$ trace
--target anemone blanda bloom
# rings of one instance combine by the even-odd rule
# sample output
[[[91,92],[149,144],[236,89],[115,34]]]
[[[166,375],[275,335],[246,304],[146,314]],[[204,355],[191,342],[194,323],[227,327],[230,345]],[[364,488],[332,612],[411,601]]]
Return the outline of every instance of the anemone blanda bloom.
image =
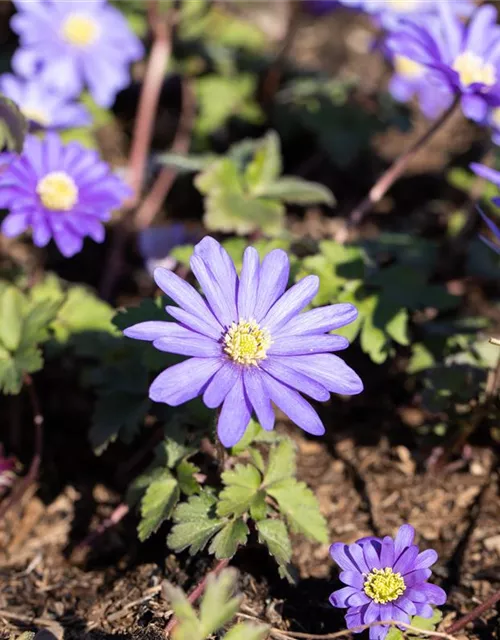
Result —
[[[36,78],[28,80],[9,74],[0,75],[0,92],[15,102],[23,114],[32,124],[35,128],[54,129],[72,128],[85,126],[91,124],[91,118],[86,108],[82,105],[70,102],[67,97],[48,89],[45,84]]]
[[[97,152],[86,149],[74,141],[64,146],[57,134],[49,132],[44,139],[28,135],[22,154],[11,158],[10,162],[0,174],[0,207],[9,211],[1,226],[2,233],[8,237],[14,237],[31,228],[33,241],[38,246],[45,246],[53,238],[60,252],[67,258],[82,250],[84,236],[90,236],[95,242],[102,242],[105,234],[103,222],[109,220],[112,211],[120,206],[125,198],[131,195],[131,190],[112,172],[107,164],[99,159]]]
[[[77,97],[86,85],[97,103],[105,108],[111,106],[117,93],[130,83],[129,65],[143,56],[143,45],[132,32],[120,11],[101,0],[13,0],[18,12],[11,20],[12,29],[20,36],[20,47],[13,56],[12,65],[16,73],[25,77],[36,76],[41,83],[70,97]]]
[[[347,586],[330,594],[330,602],[334,607],[347,608],[346,619],[348,628],[358,627],[380,621],[381,624],[370,628],[370,640],[383,640],[390,628],[382,622],[392,620],[406,623],[410,623],[410,616],[416,615],[426,618],[432,617],[433,613],[432,605],[443,605],[446,600],[446,593],[439,587],[427,582],[431,575],[430,567],[437,561],[437,553],[431,549],[419,553],[418,547],[413,544],[415,532],[413,527],[407,524],[400,527],[394,539],[388,536],[381,538],[370,537],[359,540],[351,545],[336,543],[331,546],[330,551],[332,558],[341,567],[340,580]]]
[[[479,213],[491,232],[494,239],[493,241],[484,235],[480,235],[480,239],[495,252],[500,254],[500,228],[491,220],[478,208]],[[471,163],[470,166],[471,170],[477,175],[491,182],[495,185],[500,188],[500,172],[495,170],[488,166],[477,163]],[[496,206],[500,206],[500,197],[496,197],[491,200]]]
[[[402,56],[432,71],[432,77],[442,84],[443,90],[449,93],[448,105],[455,97],[459,97],[464,115],[477,122],[484,122],[490,108],[500,106],[500,28],[496,23],[498,11],[491,5],[484,5],[476,11],[467,25],[463,24],[456,15],[452,14],[449,2],[439,2],[439,19],[424,21],[402,21],[397,28],[388,35],[386,45],[393,55]]]
[[[469,16],[472,12],[475,6],[473,0],[363,0],[357,4],[360,4],[364,10],[374,15],[380,22],[383,27],[387,29],[391,29],[396,28],[400,20],[411,19],[423,19],[427,20],[430,17],[437,16],[439,11],[438,5],[442,3],[448,4],[451,12],[457,16]],[[344,4],[348,4],[350,0],[338,0]]]
[[[361,393],[363,386],[359,376],[337,356],[329,352],[347,348],[348,342],[344,337],[325,333],[352,322],[358,314],[352,304],[338,304],[299,313],[317,294],[319,283],[317,276],[307,276],[285,292],[289,276],[289,259],[283,250],[272,250],[260,264],[257,251],[249,246],[244,253],[242,271],[239,277],[227,252],[212,237],[205,237],[195,248],[190,264],[206,298],[201,297],[192,286],[167,269],[157,268],[154,273],[156,284],[180,306],[167,306],[166,310],[177,322],[143,322],[126,329],[123,334],[132,338],[151,341],[157,349],[191,357],[185,361],[168,368],[155,379],[150,388],[150,399],[177,406],[199,395],[210,409],[222,406],[218,419],[218,436],[223,445],[230,447],[240,441],[254,411],[264,430],[273,430],[275,418],[271,400],[300,427],[313,435],[322,435],[325,429],[317,413],[298,391],[320,401],[326,401],[332,392],[348,395]]]

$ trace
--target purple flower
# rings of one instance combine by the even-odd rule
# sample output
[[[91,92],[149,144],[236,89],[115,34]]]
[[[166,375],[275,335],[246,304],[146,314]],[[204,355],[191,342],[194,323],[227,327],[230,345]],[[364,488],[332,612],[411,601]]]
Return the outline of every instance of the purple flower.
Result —
[[[42,84],[70,97],[77,97],[86,85],[95,101],[103,107],[110,107],[117,93],[130,83],[129,64],[143,57],[143,46],[132,32],[122,14],[103,0],[13,0],[18,12],[12,19],[12,28],[20,36],[20,49],[14,54],[12,65],[17,74],[27,77],[36,76]]]
[[[25,80],[10,74],[0,75],[0,92],[15,102],[26,118],[37,128],[70,128],[86,126],[91,123],[90,115],[84,106],[69,102],[67,98],[56,92],[48,90],[46,86],[37,79]]]
[[[167,269],[157,268],[154,274],[157,285],[180,306],[167,306],[167,311],[177,322],[142,322],[123,331],[127,337],[150,341],[159,350],[193,357],[164,370],[150,386],[150,399],[177,406],[199,395],[210,409],[222,406],[218,420],[218,433],[221,443],[228,447],[235,445],[243,435],[254,411],[264,430],[273,430],[275,419],[272,401],[301,428],[314,435],[321,435],[326,431],[316,411],[301,395],[299,391],[319,401],[327,401],[331,392],[348,395],[360,393],[364,387],[358,375],[337,356],[330,353],[348,347],[348,341],[343,337],[326,333],[354,321],[358,313],[352,304],[338,304],[299,313],[317,294],[319,283],[317,276],[307,276],[285,292],[289,276],[289,259],[283,250],[272,250],[259,265],[258,251],[249,246],[244,253],[240,278],[227,252],[212,237],[206,237],[195,247],[190,266],[206,297],[201,297],[193,287]]]
[[[452,13],[448,2],[439,2],[440,17],[419,22],[406,20],[400,23],[399,27],[389,34],[386,45],[393,55],[403,56],[431,70],[433,81],[441,83],[443,88],[443,107],[446,102],[444,98],[445,92],[449,92],[448,105],[452,102],[454,95],[460,97],[463,111],[468,118],[481,123],[486,120],[489,108],[500,106],[500,27],[496,25],[497,11],[492,5],[485,5],[478,9],[471,19],[469,24],[465,25]]]
[[[22,155],[13,157],[10,163],[0,175],[0,207],[10,210],[1,227],[3,235],[15,237],[31,227],[35,246],[46,246],[52,237],[60,251],[67,258],[82,250],[84,236],[90,236],[95,242],[103,242],[105,231],[102,223],[110,219],[111,212],[120,206],[125,198],[131,194],[131,190],[111,172],[109,166],[99,159],[97,152],[86,149],[74,142],[64,146],[57,134],[48,132],[44,139],[28,135]]]
[[[376,16],[383,27],[389,30],[396,28],[401,20],[410,19],[422,19],[426,20],[430,17],[436,17],[439,12],[439,4],[442,4],[443,0],[365,0],[357,4],[362,4],[364,10]],[[457,16],[469,16],[474,9],[475,5],[473,0],[445,0],[445,4],[448,4],[451,12]],[[349,0],[339,0],[347,4]]]
[[[169,256],[170,252],[177,246],[192,244],[198,241],[202,235],[199,231],[191,229],[184,223],[178,222],[167,226],[155,227],[151,227],[141,230],[138,236],[138,245],[139,251],[145,263],[147,271],[152,275],[155,269],[160,266],[169,269],[173,269],[176,263],[175,259]]]
[[[362,539],[350,545],[339,543],[333,544],[330,549],[331,557],[341,567],[340,580],[347,586],[330,594],[330,602],[334,607],[347,608],[346,621],[349,629],[373,623],[394,620],[406,623],[410,623],[410,616],[417,615],[426,618],[432,617],[433,613],[432,605],[443,605],[446,600],[446,593],[439,587],[427,582],[432,573],[429,567],[437,561],[437,553],[431,549],[419,553],[419,548],[413,542],[415,532],[413,527],[407,524],[400,527],[394,539],[386,535],[383,539],[372,537]],[[382,624],[370,628],[370,640],[383,640],[388,633],[389,627]]]
[[[490,110],[487,117],[487,124],[491,127],[492,133],[492,140],[496,145],[500,145],[500,107],[497,107]]]

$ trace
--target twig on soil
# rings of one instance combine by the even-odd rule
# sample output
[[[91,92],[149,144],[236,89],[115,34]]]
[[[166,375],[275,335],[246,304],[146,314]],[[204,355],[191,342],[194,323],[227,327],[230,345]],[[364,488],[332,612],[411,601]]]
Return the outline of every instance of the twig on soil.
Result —
[[[46,628],[54,634],[57,638],[62,640],[64,633],[64,629],[61,624],[56,621],[49,618],[41,618],[33,617],[9,611],[0,610],[0,619],[16,621],[26,625],[34,625]]]
[[[466,615],[462,617],[447,628],[448,633],[452,634],[462,630],[466,625],[480,617],[484,613],[491,608],[498,602],[500,602],[500,589],[494,593],[484,602],[478,606]]]
[[[157,0],[150,0],[148,7],[149,22],[154,38],[141,91],[132,139],[128,170],[128,180],[134,194],[125,204],[123,215],[117,226],[104,271],[100,289],[101,296],[105,299],[110,299],[117,276],[121,271],[124,249],[133,225],[132,209],[137,205],[142,189],[148,152],[150,147],[155,117],[166,70],[171,52],[172,31],[174,20],[161,16]]]
[[[278,640],[333,640],[351,635],[380,625],[381,623],[378,621],[365,625],[359,626],[328,634],[313,634],[298,632],[284,631],[274,627],[270,629],[270,634]],[[443,640],[457,640],[457,638],[447,632],[443,632],[423,630],[409,624],[400,621],[390,620],[383,623],[392,627],[400,627],[417,634],[424,636],[436,638],[440,638]],[[236,615],[242,618],[263,621],[255,617],[239,613]]]
[[[30,402],[33,415],[34,437],[34,452],[28,473],[24,476],[13,490],[9,498],[4,501],[0,506],[0,521],[11,507],[20,502],[29,486],[37,479],[42,459],[43,443],[43,426],[44,420],[38,396],[34,387],[32,377],[28,374],[24,374],[24,383],[29,395]]]
[[[131,608],[149,601],[157,595],[162,589],[162,585],[157,585],[147,590],[146,595],[136,600],[129,602],[116,612],[107,616],[107,621],[112,622],[121,618],[125,616]]]
[[[229,565],[230,559],[223,559],[218,561],[214,569],[203,577],[188,596],[188,601],[193,605],[204,592],[207,585],[208,579],[212,576],[216,577]],[[165,636],[168,640],[172,631],[177,624],[177,619],[174,615],[169,621],[165,629]]]
[[[149,227],[162,205],[172,185],[178,172],[172,167],[164,167],[160,172],[150,191],[143,201],[135,214],[134,225],[137,230],[141,230]],[[192,130],[196,114],[196,103],[192,86],[188,79],[183,79],[182,84],[182,96],[181,113],[175,138],[172,144],[171,150],[176,153],[183,154],[187,154],[190,146]]]
[[[107,530],[116,525],[129,513],[129,506],[121,502],[114,510],[111,515],[98,526],[96,530],[92,532],[82,541],[78,544],[75,550],[76,551],[92,546],[97,539],[103,535]]]
[[[347,240],[347,234],[350,227],[358,226],[362,221],[366,215],[382,198],[394,183],[404,172],[410,162],[418,151],[425,146],[428,142],[441,127],[450,117],[455,110],[460,99],[457,97],[452,104],[439,118],[435,120],[422,136],[401,155],[396,160],[384,173],[377,181],[370,191],[368,195],[351,213],[346,225],[337,235],[336,240],[342,243]]]

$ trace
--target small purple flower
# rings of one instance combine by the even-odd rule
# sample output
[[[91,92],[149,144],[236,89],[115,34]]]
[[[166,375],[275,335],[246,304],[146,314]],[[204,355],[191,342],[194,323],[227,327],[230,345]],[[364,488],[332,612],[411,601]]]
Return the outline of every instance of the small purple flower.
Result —
[[[487,124],[491,127],[492,139],[493,143],[500,146],[500,107],[497,107],[490,110],[487,117]]]
[[[452,102],[454,96],[460,97],[462,109],[465,115],[472,120],[483,123],[487,117],[489,109],[500,106],[500,28],[496,23],[498,11],[491,5],[485,5],[479,8],[472,17],[468,25],[464,25],[457,16],[452,14],[449,2],[439,2],[439,18],[422,21],[402,21],[396,29],[388,35],[386,45],[393,55],[403,56],[433,71],[431,77],[443,85],[443,96],[449,92],[448,105]]]
[[[0,92],[15,102],[23,114],[31,123],[34,128],[57,129],[72,128],[86,126],[91,123],[90,115],[83,105],[69,102],[67,97],[63,96],[56,92],[48,90],[46,86],[37,79],[25,80],[10,74],[5,74],[0,77]]]
[[[418,547],[413,544],[415,529],[408,524],[400,527],[394,540],[387,535],[384,539],[372,537],[362,539],[350,545],[335,542],[329,550],[333,559],[341,568],[340,579],[347,586],[330,594],[330,602],[334,607],[347,608],[346,621],[349,629],[373,623],[393,620],[406,623],[410,623],[410,616],[417,615],[426,618],[432,617],[433,613],[432,605],[443,605],[446,600],[446,593],[439,587],[427,582],[432,573],[429,567],[437,561],[437,553],[431,549],[419,553]],[[390,628],[386,625],[381,624],[370,628],[369,640],[384,640]]]
[[[500,230],[496,224],[491,220],[478,208],[478,211],[494,237],[495,241],[493,241],[483,235],[479,236],[482,241],[496,253],[500,254]],[[476,175],[489,181],[500,188],[500,172],[489,167],[478,163],[471,163],[470,168]],[[500,206],[500,197],[496,197],[491,200],[496,206]]]
[[[102,107],[110,107],[117,93],[130,83],[129,64],[143,57],[143,46],[132,32],[120,11],[101,0],[13,0],[18,12],[12,19],[12,28],[20,36],[20,47],[13,57],[12,64],[16,73],[26,77],[36,76],[40,83],[70,97],[77,97],[86,85],[95,100]]]
[[[364,0],[360,3],[364,10],[374,15],[380,23],[385,29],[390,30],[397,28],[399,22],[406,19],[419,20],[426,20],[430,17],[434,17],[438,16],[439,10],[439,5],[444,1],[442,0]],[[468,16],[473,12],[475,5],[473,0],[444,0],[449,5],[449,9],[455,16]],[[349,0],[339,0],[345,4]]]
[[[157,267],[163,267],[169,269],[173,269],[177,261],[168,254],[177,246],[192,244],[200,239],[202,234],[189,228],[185,223],[177,222],[167,226],[155,227],[151,227],[141,230],[138,236],[138,245],[139,251],[145,263],[147,271],[152,275]]]
[[[313,407],[300,395],[299,391],[319,401],[327,401],[331,392],[349,395],[361,393],[363,386],[359,376],[337,356],[328,352],[345,349],[350,343],[343,337],[326,333],[354,321],[358,312],[352,304],[338,304],[299,313],[318,293],[319,279],[315,276],[307,276],[285,292],[289,277],[289,258],[283,250],[272,250],[260,264],[258,252],[250,246],[244,251],[242,272],[239,277],[227,252],[212,237],[205,237],[195,248],[190,265],[206,297],[200,296],[193,287],[167,269],[157,268],[154,274],[157,285],[180,306],[167,306],[166,310],[177,322],[142,322],[123,331],[127,337],[150,341],[160,350],[192,357],[165,370],[153,382],[150,388],[150,399],[177,406],[199,395],[210,409],[222,406],[218,420],[218,434],[223,446],[234,446],[242,437],[254,411],[264,430],[273,430],[275,419],[272,401],[301,428],[314,435],[324,435],[325,428]]]
[[[3,221],[1,231],[8,237],[15,237],[31,227],[35,246],[46,246],[52,237],[60,251],[67,258],[82,250],[84,236],[89,236],[98,243],[104,240],[105,230],[102,223],[110,219],[111,212],[119,207],[132,192],[119,178],[112,173],[108,165],[99,159],[97,152],[86,149],[74,141],[64,146],[57,134],[49,132],[44,139],[28,135],[22,154],[13,158],[10,163],[0,175],[0,207],[8,209],[9,213]]]

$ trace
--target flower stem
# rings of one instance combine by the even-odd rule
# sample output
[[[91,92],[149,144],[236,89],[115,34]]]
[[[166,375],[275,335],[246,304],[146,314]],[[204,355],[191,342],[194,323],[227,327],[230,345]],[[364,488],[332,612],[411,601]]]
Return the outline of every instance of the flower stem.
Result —
[[[493,607],[496,603],[500,601],[500,589],[492,594],[489,598],[466,615],[462,617],[447,628],[446,633],[453,634],[463,629],[468,624],[478,618],[489,609]]]
[[[426,145],[427,143],[451,116],[459,102],[459,97],[456,97],[452,104],[439,118],[435,120],[422,136],[409,147],[385,172],[377,181],[370,191],[368,195],[350,214],[348,224],[350,227],[359,225],[366,215],[382,198],[394,183],[404,172],[410,162],[418,151]]]
[[[38,476],[42,458],[43,444],[43,428],[44,418],[41,409],[39,399],[37,394],[31,376],[25,373],[24,380],[25,386],[28,392],[33,415],[34,437],[34,454],[28,472],[13,491],[9,499],[5,500],[0,507],[0,520],[3,518],[10,508],[20,501],[28,488],[35,481]]]
[[[204,592],[207,585],[208,580],[211,576],[216,577],[228,566],[230,559],[220,559],[213,569],[201,579],[189,595],[187,599],[193,605]],[[165,635],[168,640],[172,631],[177,624],[177,617],[172,616],[165,629]]]

